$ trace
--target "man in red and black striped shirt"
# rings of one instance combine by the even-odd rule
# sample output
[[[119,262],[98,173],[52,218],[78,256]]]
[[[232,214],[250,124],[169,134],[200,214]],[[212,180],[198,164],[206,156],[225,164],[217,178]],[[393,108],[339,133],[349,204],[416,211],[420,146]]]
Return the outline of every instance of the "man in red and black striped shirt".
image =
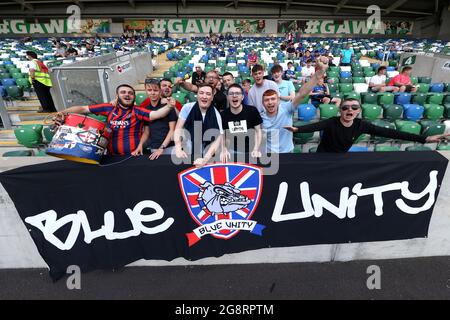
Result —
[[[74,106],[62,111],[58,114],[57,118],[62,118],[69,113],[77,113],[84,114],[93,113],[99,115],[103,115],[107,116],[108,127],[113,131],[108,146],[108,153],[111,155],[129,155],[138,147],[143,130],[144,125],[149,122],[166,116],[174,106],[169,104],[156,111],[150,111],[135,105],[135,92],[133,88],[125,83],[117,87],[116,91],[117,97],[116,99],[117,103],[105,103],[87,106]]]

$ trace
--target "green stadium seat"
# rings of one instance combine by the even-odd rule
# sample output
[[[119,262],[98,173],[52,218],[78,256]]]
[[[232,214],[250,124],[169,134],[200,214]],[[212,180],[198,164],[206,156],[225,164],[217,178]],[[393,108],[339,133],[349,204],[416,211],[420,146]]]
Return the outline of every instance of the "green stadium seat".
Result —
[[[375,104],[362,104],[362,115],[363,119],[370,120],[374,120],[381,117],[382,113],[382,108],[379,106]]]
[[[43,126],[41,125],[24,125],[20,127],[15,129],[14,128],[14,133],[17,139],[18,143],[28,148],[32,148],[37,147],[42,144],[42,134]]]
[[[443,102],[445,104],[450,103],[450,94],[447,94],[444,99]]]
[[[23,95],[23,89],[20,87],[16,85],[6,86],[7,97],[8,96],[13,99],[18,99],[22,97]]]
[[[186,102],[186,93],[181,92],[177,92],[172,95],[172,97],[176,100],[180,102],[180,103],[184,105]]]
[[[428,97],[427,102],[430,104],[442,104],[444,99],[444,95],[441,93],[432,93],[434,94],[429,94]]]
[[[51,142],[53,138],[55,132],[50,129],[52,128],[48,127],[48,126],[43,128],[43,135],[44,137],[46,142]]]
[[[430,136],[439,134],[443,134],[445,131],[445,125],[439,122],[430,120],[422,120],[421,122],[420,120],[421,130],[421,134],[426,136]]]
[[[310,132],[312,133],[294,133],[294,143],[297,144],[304,144],[312,140],[314,133],[315,132]],[[296,121],[294,124],[294,126],[300,126],[304,125],[309,123],[308,122],[300,121]]]
[[[340,79],[339,77],[339,83],[345,84],[344,83],[352,84],[352,78],[348,77],[350,78],[345,78],[341,77]]]
[[[396,120],[401,119],[403,114],[403,108],[401,105],[393,104],[386,104],[388,105],[383,105],[383,117],[387,120],[393,121]]]
[[[339,86],[339,92],[342,93],[348,93],[353,91],[353,87],[352,84],[348,83],[340,83]]]
[[[338,74],[340,72],[340,68],[336,66],[330,66],[329,69],[328,73],[329,72],[334,72]]]
[[[139,92],[136,94],[135,103],[135,104],[139,106],[146,98],[147,100],[147,94],[143,92]]]
[[[166,71],[163,73],[163,77],[168,79],[172,79],[171,78],[176,76],[174,72],[172,72],[169,70],[170,71]]]
[[[376,120],[371,121],[372,124],[378,126],[390,129],[395,129],[395,125],[391,122],[389,122],[385,120],[380,119],[376,119]],[[375,143],[384,143],[390,139],[384,137],[378,136],[372,136],[372,140],[373,139]]]
[[[417,84],[417,92],[420,93],[427,93],[429,92],[430,84],[426,83],[421,83]]]
[[[46,150],[40,150],[34,155],[36,156],[40,156],[38,157],[43,156],[48,156],[46,152],[44,151]]]
[[[430,78],[432,77],[418,77],[419,84],[420,83],[425,83],[430,84],[432,79]]]
[[[189,103],[190,102],[196,102],[197,100],[197,94],[194,92],[190,92],[188,96]]]
[[[411,76],[410,79],[411,79],[411,83],[415,85],[418,84],[418,80],[417,77]]]
[[[392,93],[381,93],[383,94],[379,94],[379,104],[384,105],[389,105],[394,104],[394,94]]]
[[[421,145],[416,145],[414,146],[409,146],[404,149],[407,151],[412,151],[410,152],[417,151],[429,151],[433,150],[429,147]]]
[[[363,93],[361,94],[362,102],[368,104],[377,104],[378,102],[378,95],[376,93],[366,92],[368,93]]]
[[[32,156],[33,154],[32,150],[18,150],[16,151],[11,151],[3,153],[2,157],[19,157],[28,156]]]
[[[450,119],[450,104],[444,104],[444,116],[446,119]]]
[[[424,107],[424,117],[431,120],[436,120],[442,118],[444,114],[444,106],[436,104],[425,104]]]
[[[450,145],[446,144],[439,144],[436,149],[436,150],[441,151],[450,151]]]
[[[401,151],[399,147],[394,146],[390,146],[376,145],[374,149],[375,152],[397,152]]]
[[[15,72],[17,73],[13,73],[11,74],[12,78],[16,79],[17,82],[17,79],[24,78],[25,78],[24,74],[20,72]]]
[[[420,134],[421,128],[421,126],[415,122],[411,121],[403,120],[396,120],[395,123],[397,130],[404,132],[415,134]]]
[[[293,153],[298,154],[298,153],[302,153],[302,150],[303,146],[301,145],[294,145]]]
[[[360,78],[360,76],[356,77],[357,76],[353,77],[353,83],[366,83],[365,78],[361,76]]]
[[[428,97],[426,93],[416,93],[418,94],[413,94],[411,103],[413,104],[417,104],[422,106],[426,103],[427,97]]]
[[[326,119],[337,116],[339,111],[337,106],[333,104],[320,104],[319,107],[320,118],[321,120]]]
[[[333,83],[331,84],[327,84],[328,88],[330,92],[330,93],[334,93],[338,91],[338,84]]]
[[[22,88],[24,91],[31,88],[31,85],[28,79],[26,78],[18,78],[20,79],[16,79],[16,83],[18,87]]]

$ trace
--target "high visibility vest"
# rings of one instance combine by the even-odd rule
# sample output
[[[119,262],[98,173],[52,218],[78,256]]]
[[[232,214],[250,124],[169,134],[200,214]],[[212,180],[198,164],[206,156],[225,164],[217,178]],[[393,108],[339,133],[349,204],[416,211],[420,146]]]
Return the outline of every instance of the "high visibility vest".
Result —
[[[48,72],[46,73],[41,71],[38,63],[35,62],[35,60],[32,61],[34,62],[36,67],[35,72],[35,80],[36,80],[45,85],[50,87],[52,86],[52,82],[50,76]],[[30,75],[29,78],[29,82],[32,83],[32,80]]]

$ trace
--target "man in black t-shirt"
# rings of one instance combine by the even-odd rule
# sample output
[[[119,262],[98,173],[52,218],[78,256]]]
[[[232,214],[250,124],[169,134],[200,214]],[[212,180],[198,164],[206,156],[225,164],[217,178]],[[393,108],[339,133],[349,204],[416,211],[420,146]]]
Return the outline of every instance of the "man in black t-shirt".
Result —
[[[244,98],[244,92],[242,87],[237,84],[232,84],[228,89],[228,100],[229,108],[221,113],[222,119],[222,123],[226,138],[222,146],[221,160],[226,163],[231,157],[229,149],[235,153],[251,153],[251,157],[261,157],[260,147],[262,138],[262,132],[261,128],[262,120],[258,111],[255,107],[241,104]]]
[[[288,126],[284,128],[290,131],[302,133],[320,131],[324,130],[317,152],[329,152],[344,153],[348,151],[361,134],[367,134],[389,138],[399,140],[415,141],[421,143],[427,143],[438,142],[450,135],[450,134],[444,134],[425,137],[425,136],[413,134],[383,127],[377,126],[367,121],[356,118],[360,112],[361,106],[357,99],[350,98],[343,101],[340,108],[340,117],[335,117],[322,121],[298,127]]]
[[[144,148],[149,149],[151,153],[149,157],[150,160],[158,159],[161,154],[170,154],[174,146],[173,138],[176,122],[178,118],[174,108],[173,108],[167,116],[150,122],[145,128],[137,148],[132,154],[135,156],[142,155]],[[139,106],[151,111],[155,111],[163,107],[168,104],[172,104],[175,106],[176,102],[174,98],[161,98],[161,83],[157,80],[154,80],[146,82],[145,87],[148,98],[145,102]]]

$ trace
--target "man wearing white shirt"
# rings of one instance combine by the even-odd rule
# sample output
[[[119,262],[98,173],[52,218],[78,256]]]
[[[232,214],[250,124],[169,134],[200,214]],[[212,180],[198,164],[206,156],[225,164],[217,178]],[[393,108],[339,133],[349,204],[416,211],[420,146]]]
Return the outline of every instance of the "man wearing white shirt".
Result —
[[[312,65],[312,60],[308,59],[306,63],[306,66],[302,67],[301,72],[302,78],[302,82],[305,83],[305,82],[310,81],[309,80],[315,72],[315,68]]]
[[[386,83],[386,67],[384,66],[380,66],[377,71],[377,75],[371,77],[370,81],[369,82],[369,88],[370,88],[372,92],[394,92],[394,93],[399,91],[399,88],[394,86],[387,86]]]
[[[252,76],[254,80],[254,84],[250,90],[248,94],[248,104],[256,107],[260,113],[265,109],[262,102],[262,96],[265,91],[270,89],[274,90],[279,93],[278,85],[273,81],[264,79],[264,67],[260,65],[255,65],[252,69]]]

